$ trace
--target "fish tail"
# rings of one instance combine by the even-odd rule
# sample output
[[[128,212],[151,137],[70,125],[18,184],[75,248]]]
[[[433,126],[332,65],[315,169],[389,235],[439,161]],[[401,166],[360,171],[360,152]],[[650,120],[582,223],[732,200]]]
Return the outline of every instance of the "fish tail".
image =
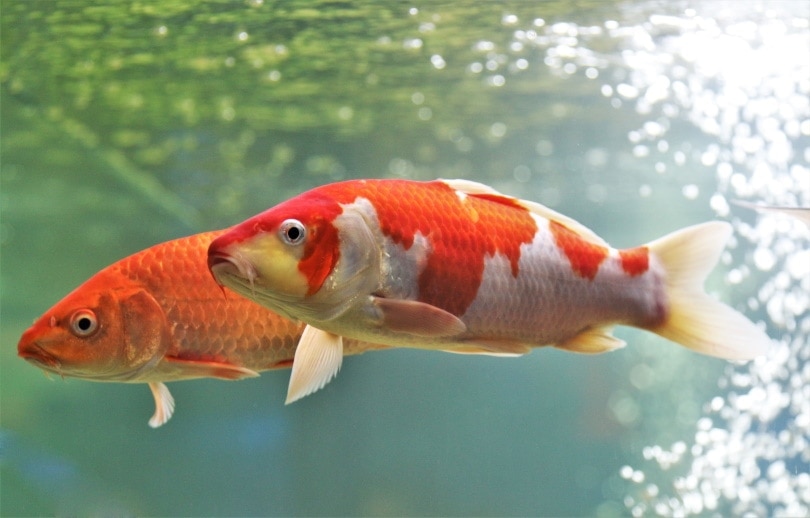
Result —
[[[718,262],[726,243],[732,232],[731,224],[715,221],[681,229],[648,244],[648,249],[664,264],[666,289],[669,302],[668,315],[663,323],[647,329],[661,336],[700,353],[731,360],[748,360],[765,353],[769,347],[770,339],[763,331],[739,312],[713,298],[703,290],[705,279]]]

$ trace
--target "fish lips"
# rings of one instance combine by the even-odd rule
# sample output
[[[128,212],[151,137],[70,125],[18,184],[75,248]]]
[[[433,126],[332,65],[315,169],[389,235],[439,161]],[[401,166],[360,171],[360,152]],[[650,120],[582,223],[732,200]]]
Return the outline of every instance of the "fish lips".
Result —
[[[297,316],[287,311],[285,304],[295,300],[279,294],[272,294],[262,288],[262,280],[253,264],[246,258],[238,254],[232,254],[209,249],[208,264],[209,269],[217,284],[221,287],[226,287],[239,294],[292,320],[298,320]]]
[[[234,255],[224,252],[210,251],[208,258],[208,267],[213,277],[220,286],[227,285],[237,282],[240,284],[245,283],[253,290],[253,284],[258,275],[254,266],[250,261],[238,255]]]
[[[46,351],[40,344],[35,341],[27,341],[23,339],[18,343],[18,356],[31,363],[39,367],[52,372],[60,373],[61,362],[54,356]]]

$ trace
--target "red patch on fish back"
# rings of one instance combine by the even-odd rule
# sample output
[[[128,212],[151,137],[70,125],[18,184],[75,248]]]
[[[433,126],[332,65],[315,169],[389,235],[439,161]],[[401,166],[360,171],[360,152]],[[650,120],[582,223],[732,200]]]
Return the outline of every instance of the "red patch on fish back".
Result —
[[[640,275],[647,271],[649,267],[649,257],[648,248],[641,246],[643,247],[638,247],[619,251],[619,255],[621,260],[621,265],[624,272],[631,276],[635,276]]]
[[[317,190],[331,194],[341,203],[349,203],[360,197],[367,199],[375,208],[383,234],[407,250],[412,246],[417,232],[429,241],[431,251],[419,279],[419,301],[439,307],[457,316],[462,315],[474,300],[483,277],[485,258],[499,253],[508,258],[514,277],[519,273],[520,245],[532,242],[537,230],[536,222],[528,211],[512,198],[488,194],[470,194],[462,196],[444,182],[438,181],[421,183],[398,180],[379,181],[352,181],[329,185]]]
[[[575,273],[581,277],[591,280],[595,277],[601,264],[608,256],[608,248],[591,242],[556,221],[552,220],[549,223],[549,228],[559,249],[564,253]]]

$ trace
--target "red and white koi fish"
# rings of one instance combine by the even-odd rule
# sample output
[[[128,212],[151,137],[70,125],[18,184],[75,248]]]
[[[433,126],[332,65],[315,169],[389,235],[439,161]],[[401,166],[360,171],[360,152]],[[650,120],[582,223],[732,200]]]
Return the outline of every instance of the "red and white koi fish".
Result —
[[[704,293],[702,283],[719,258],[732,227],[727,223],[713,222],[686,228],[643,246],[622,250],[614,249],[583,225],[542,205],[506,196],[484,185],[462,180],[422,182],[399,180],[356,180],[322,186],[293,198],[239,224],[212,242],[207,263],[219,283],[276,311],[307,323],[295,356],[287,398],[288,404],[320,388],[338,372],[343,354],[342,336],[389,345],[476,354],[523,355],[536,346],[549,345],[577,352],[594,353],[617,349],[625,344],[610,333],[615,324],[643,328],[699,352],[727,359],[744,360],[763,354],[770,343],[765,333],[741,314]]]
[[[47,372],[90,380],[150,384],[157,410],[149,422],[154,429],[168,421],[174,411],[174,401],[164,382],[209,377],[233,380],[258,376],[259,371],[290,367],[304,325],[292,322],[244,298],[230,294],[226,297],[206,269],[206,253],[211,240],[223,232],[219,231],[194,235],[156,245],[119,261],[100,271],[43,314],[22,336],[18,345],[18,355]],[[347,344],[347,355],[384,347],[353,342]]]

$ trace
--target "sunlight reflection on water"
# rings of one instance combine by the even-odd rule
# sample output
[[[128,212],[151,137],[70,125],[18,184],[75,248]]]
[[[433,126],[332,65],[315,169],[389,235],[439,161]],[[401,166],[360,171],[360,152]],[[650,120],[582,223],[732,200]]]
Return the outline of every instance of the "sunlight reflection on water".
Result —
[[[730,216],[729,199],[747,199],[773,206],[810,207],[810,43],[807,5],[745,5],[759,11],[757,23],[735,10],[731,3],[719,3],[698,15],[694,9],[686,9],[683,16],[651,15],[645,23],[626,25],[613,21],[591,28],[563,22],[538,30],[542,23],[515,31],[511,51],[530,45],[546,48],[544,64],[562,75],[573,75],[583,68],[587,79],[604,81],[600,91],[616,109],[627,103],[650,120],[627,135],[637,157],[647,156],[650,148],[669,153],[668,133],[674,118],[684,119],[715,141],[692,154],[705,166],[716,168],[718,191],[711,196],[710,205],[720,218]],[[692,439],[675,442],[669,449],[655,444],[642,450],[646,468],[623,467],[619,475],[632,486],[624,504],[635,517],[651,513],[664,516],[684,516],[708,511],[796,516],[810,513],[810,348],[810,281],[809,228],[801,222],[785,216],[762,215],[752,222],[750,214],[734,214],[732,222],[739,237],[755,246],[753,254],[728,272],[727,281],[736,285],[751,277],[762,286],[748,301],[749,310],[765,309],[771,335],[778,338],[771,354],[747,365],[728,368],[718,386],[727,393],[707,402]],[[524,69],[521,58],[498,53],[489,42],[481,41],[476,47],[487,53],[485,63],[473,62],[469,68],[477,73]],[[603,55],[594,50],[604,36],[625,41],[625,50],[618,55]],[[618,417],[636,409],[630,397],[615,403]],[[681,190],[687,199],[697,199],[700,187],[688,184]],[[677,149],[671,158],[681,165],[691,158]],[[726,264],[738,263],[731,251],[723,256]]]
[[[751,221],[747,213],[731,219],[739,237],[754,243],[753,267],[732,268],[728,278],[737,284],[750,275],[762,284],[757,295],[748,300],[751,310],[764,306],[771,334],[778,339],[771,354],[748,365],[728,368],[718,385],[727,392],[706,404],[692,440],[679,441],[668,448],[656,445],[644,449],[645,469],[622,468],[621,477],[635,486],[624,503],[635,517],[650,513],[665,516],[684,516],[708,511],[796,516],[810,513],[810,350],[807,345],[810,334],[810,278],[807,274],[809,229],[802,222],[766,215]],[[614,100],[636,102],[637,112],[650,115],[656,131],[642,130],[652,145],[666,134],[669,114],[682,113],[694,125],[717,142],[698,152],[704,165],[716,167],[719,189],[712,197],[712,206],[721,217],[729,214],[726,199],[750,199],[770,205],[810,207],[810,174],[808,150],[810,103],[810,37],[807,13],[794,13],[773,9],[763,10],[761,23],[738,19],[734,10],[726,8],[712,14],[688,11],[684,17],[650,16],[649,23],[630,27],[615,26],[613,32],[623,32],[635,43],[622,56],[630,82],[607,86],[602,92]],[[688,198],[696,195],[687,184],[683,194]]]

